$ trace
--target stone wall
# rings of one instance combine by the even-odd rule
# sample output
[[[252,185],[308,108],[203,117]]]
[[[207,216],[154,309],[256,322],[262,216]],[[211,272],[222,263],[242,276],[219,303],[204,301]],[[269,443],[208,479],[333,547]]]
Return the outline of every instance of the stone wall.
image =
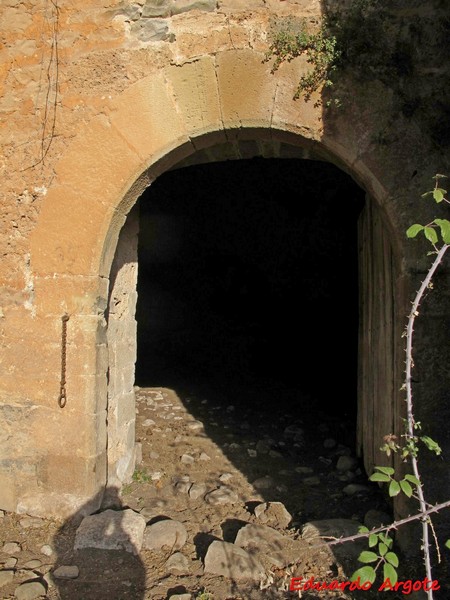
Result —
[[[448,77],[448,64],[437,61],[436,39],[447,23],[444,3],[390,2],[390,25],[393,31],[416,26],[410,70],[394,77],[362,78],[352,69],[335,86],[343,104],[340,110],[326,109],[319,92],[309,101],[293,99],[296,83],[309,67],[305,58],[298,58],[272,73],[270,64],[264,61],[274,19],[304,17],[311,26],[320,22],[327,3],[298,0],[191,2],[184,0],[138,2],[85,0],[75,3],[5,0],[1,5],[2,38],[0,69],[1,170],[2,180],[0,254],[0,327],[2,336],[0,390],[0,507],[14,511],[65,516],[99,495],[107,480],[107,462],[116,469],[123,457],[126,464],[118,479],[126,478],[132,468],[132,347],[124,366],[128,374],[121,388],[106,388],[117,338],[111,339],[114,309],[109,305],[110,329],[107,333],[108,300],[122,291],[111,284],[111,267],[121,229],[142,191],[161,173],[182,163],[206,161],[218,156],[268,155],[314,157],[332,162],[350,174],[369,195],[385,238],[397,268],[392,286],[392,329],[388,333],[389,344],[401,349],[400,334],[411,296],[427,265],[424,244],[409,242],[403,234],[411,222],[429,221],[429,207],[418,198],[431,186],[431,175],[448,170],[448,147],[436,136],[447,113],[444,91],[430,109],[428,101]],[[380,366],[384,349],[381,339],[375,350],[380,360],[364,360],[374,371],[359,401],[367,407],[367,395],[389,405],[395,423],[402,413],[401,381],[402,361],[397,357],[388,383]],[[422,360],[416,403],[432,426],[435,414],[448,411],[447,382],[428,367],[437,355],[429,350]],[[439,283],[438,302],[426,305],[416,351],[428,344],[428,323],[433,325],[433,341],[441,353],[449,350],[445,333],[450,314],[450,302],[446,287]],[[57,405],[61,376],[61,316],[69,314],[67,348],[67,405],[63,410]],[[115,455],[108,443],[107,410],[117,418],[113,447],[122,449]],[[380,441],[363,434],[360,447],[370,456]],[[133,328],[134,291],[125,301],[130,312],[120,326]],[[123,283],[132,284],[135,273],[132,257]],[[442,485],[429,479],[434,496],[442,500]],[[416,89],[419,102],[417,112],[411,109],[411,98]],[[378,381],[390,397],[372,393]],[[374,314],[384,319],[381,299]],[[434,216],[445,214],[443,206],[435,206]],[[379,275],[384,262],[374,260]]]

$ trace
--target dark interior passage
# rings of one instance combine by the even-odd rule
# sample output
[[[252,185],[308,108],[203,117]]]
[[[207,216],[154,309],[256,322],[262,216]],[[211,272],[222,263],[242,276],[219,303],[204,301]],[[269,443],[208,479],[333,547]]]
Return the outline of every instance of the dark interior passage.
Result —
[[[363,205],[364,193],[348,175],[330,163],[292,159],[258,159],[192,166],[167,172],[155,181],[140,199],[139,272],[137,317],[138,323],[138,359],[136,367],[136,384],[143,386],[175,386],[186,380],[193,384],[206,381],[221,387],[271,383],[291,387],[342,415],[354,413],[356,404],[358,301],[357,259],[357,219]]]

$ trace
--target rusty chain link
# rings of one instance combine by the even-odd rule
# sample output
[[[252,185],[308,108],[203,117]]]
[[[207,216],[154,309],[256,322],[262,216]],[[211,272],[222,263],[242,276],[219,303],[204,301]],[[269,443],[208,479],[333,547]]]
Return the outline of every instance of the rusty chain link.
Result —
[[[60,392],[58,400],[58,404],[60,408],[64,408],[67,402],[66,391],[66,356],[67,334],[67,323],[70,318],[68,314],[64,314],[61,318],[62,322],[61,350],[61,371]]]

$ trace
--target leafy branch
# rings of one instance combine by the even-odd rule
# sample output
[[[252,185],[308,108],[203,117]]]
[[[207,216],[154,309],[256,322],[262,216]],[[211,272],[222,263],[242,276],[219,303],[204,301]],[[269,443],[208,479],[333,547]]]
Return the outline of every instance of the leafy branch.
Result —
[[[408,473],[400,480],[395,478],[395,469],[389,467],[375,466],[375,472],[368,478],[372,481],[387,484],[390,498],[403,493],[409,498],[413,497],[418,501],[420,511],[410,520],[420,520],[422,525],[422,548],[427,579],[432,582],[432,572],[430,550],[430,528],[433,535],[439,559],[440,557],[438,543],[429,514],[438,510],[426,503],[418,465],[419,441],[438,456],[441,452],[441,448],[433,439],[426,435],[419,435],[415,432],[422,430],[420,422],[416,422],[413,411],[412,372],[414,366],[413,355],[413,336],[415,320],[419,314],[419,307],[427,289],[432,289],[432,279],[450,245],[450,222],[446,219],[435,219],[426,225],[416,224],[409,227],[406,233],[408,238],[414,238],[422,232],[426,240],[432,244],[435,257],[412,303],[405,332],[406,340],[406,357],[405,382],[402,388],[406,391],[406,412],[404,440],[403,446],[399,445],[397,436],[390,434],[384,437],[384,444],[381,449],[389,456],[393,453],[399,452],[403,461],[409,460],[413,473]],[[370,550],[361,552],[357,560],[366,565],[353,572],[352,581],[359,577],[361,581],[375,581],[377,570],[382,566],[385,580],[389,579],[391,584],[395,584],[398,578],[396,569],[399,565],[398,556],[392,551],[393,539],[388,535],[390,530],[398,526],[400,521],[375,531],[370,531],[366,528],[360,528],[360,534],[367,536]],[[438,174],[434,177],[435,185],[433,190],[422,195],[423,198],[432,197],[436,203],[449,202],[446,197],[447,191],[440,186],[440,181],[446,176]],[[433,600],[433,590],[426,589],[428,600]],[[449,506],[450,502],[437,505],[441,508]],[[450,548],[450,539],[445,545]]]

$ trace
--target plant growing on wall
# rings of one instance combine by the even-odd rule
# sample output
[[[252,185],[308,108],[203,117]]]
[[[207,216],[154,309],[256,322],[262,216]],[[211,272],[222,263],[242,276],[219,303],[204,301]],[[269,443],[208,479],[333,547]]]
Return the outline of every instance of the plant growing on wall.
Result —
[[[384,0],[353,0],[344,7],[342,3],[323,3],[324,18],[320,24],[290,17],[277,19],[272,24],[269,48],[266,55],[266,61],[273,60],[272,71],[276,71],[283,62],[288,62],[299,56],[305,56],[310,67],[309,71],[301,77],[295,88],[294,97],[308,100],[314,92],[326,92],[325,98],[316,102],[326,107],[344,105],[344,93],[331,88],[346,74],[363,86],[379,80],[393,93],[391,100],[394,110],[405,119],[413,118],[430,133],[433,140],[437,145],[444,147],[450,143],[448,111],[448,88],[445,78],[432,75],[437,65],[446,63],[448,51],[449,23],[445,16],[437,19],[435,13],[425,14],[417,19],[413,8],[410,13],[397,10]],[[417,86],[420,81],[420,94]],[[441,117],[437,119],[437,110]]]
[[[397,75],[400,68],[399,63],[405,64],[409,61],[410,49],[398,49],[399,41],[389,34],[389,22],[387,8],[378,0],[355,0],[346,11],[341,8],[328,9],[320,25],[308,24],[305,19],[295,20],[291,18],[282,19],[273,24],[271,41],[265,60],[273,59],[272,72],[276,71],[283,62],[289,62],[300,56],[305,56],[311,69],[300,79],[294,94],[294,100],[303,97],[307,102],[313,93],[322,91],[333,86],[338,71],[350,69],[362,80],[379,78],[390,81]],[[327,106],[340,104],[340,100],[335,97],[325,102]]]
[[[308,101],[314,92],[326,87],[330,87],[333,83],[331,78],[334,71],[340,54],[336,47],[337,43],[336,37],[329,32],[327,23],[323,22],[316,31],[309,31],[305,20],[303,19],[295,24],[291,23],[281,27],[274,35],[266,56],[266,61],[274,58],[272,73],[276,71],[284,61],[290,61],[299,56],[304,55],[311,66],[310,71],[301,77],[294,95],[294,99],[298,99],[302,94]]]

